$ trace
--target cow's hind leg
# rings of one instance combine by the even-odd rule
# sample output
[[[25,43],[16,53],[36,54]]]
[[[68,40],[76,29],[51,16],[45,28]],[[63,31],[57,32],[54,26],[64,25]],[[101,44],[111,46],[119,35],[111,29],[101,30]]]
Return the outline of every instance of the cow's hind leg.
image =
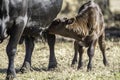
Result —
[[[25,57],[24,62],[20,70],[23,74],[24,73],[32,70],[31,65],[31,58],[34,47],[34,38],[29,36],[27,36],[26,35],[25,40],[26,54]]]
[[[72,66],[77,62],[78,50],[78,44],[76,40],[74,43],[74,55],[71,65]]]
[[[105,34],[101,35],[98,41],[100,49],[102,53],[103,57],[103,62],[105,66],[109,65],[107,59],[106,60],[105,47],[105,35],[103,35]]]
[[[48,34],[47,32],[47,41],[49,46],[50,52],[49,61],[48,70],[52,69],[53,68],[57,67],[57,63],[54,50],[55,40],[55,35],[51,34]]]

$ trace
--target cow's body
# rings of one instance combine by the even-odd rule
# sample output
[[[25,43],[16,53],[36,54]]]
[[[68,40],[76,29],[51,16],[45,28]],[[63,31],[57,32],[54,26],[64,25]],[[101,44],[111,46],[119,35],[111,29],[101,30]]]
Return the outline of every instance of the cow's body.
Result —
[[[2,42],[9,34],[10,38],[6,49],[9,61],[9,63],[7,73],[7,78],[5,79],[12,80],[15,76],[16,78],[16,73],[14,67],[14,57],[17,49],[17,45],[23,32],[25,28],[34,27],[41,30],[46,29],[57,15],[59,12],[61,8],[62,4],[62,0],[0,0],[0,41]],[[26,47],[33,46],[34,46],[32,42],[34,41],[27,39],[26,40]],[[28,51],[25,52],[29,52],[29,49]]]
[[[34,27],[35,29],[35,27],[39,29],[41,28],[44,29],[48,27],[53,19],[58,15],[55,14],[58,14],[59,10],[60,12],[62,0],[56,1],[58,0],[47,1],[49,0],[28,0],[24,1],[25,3],[25,7],[21,6],[23,5],[23,0],[8,0],[10,1],[9,4],[10,5],[9,8],[10,12],[9,10],[10,14],[9,12],[10,22],[7,24],[11,24],[7,27],[12,27],[12,26],[14,22],[14,19],[15,21],[18,17],[19,16],[22,14],[24,15],[27,14],[28,20],[28,22],[26,26],[27,28],[30,27]],[[23,8],[27,8],[26,10],[22,10]]]

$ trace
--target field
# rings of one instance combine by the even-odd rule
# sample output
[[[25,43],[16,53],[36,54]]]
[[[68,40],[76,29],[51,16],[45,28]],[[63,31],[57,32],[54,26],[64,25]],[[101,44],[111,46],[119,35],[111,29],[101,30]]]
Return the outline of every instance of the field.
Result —
[[[102,62],[102,56],[98,46],[96,47],[95,54],[93,60],[93,70],[89,72],[86,71],[88,61],[88,57],[86,52],[86,48],[83,57],[84,58],[83,63],[84,61],[84,65],[82,70],[77,70],[77,64],[73,67],[71,67],[71,62],[73,55],[74,52],[73,47],[73,42],[57,42],[55,48],[56,55],[58,63],[58,67],[55,70],[51,71],[47,71],[48,62],[49,58],[49,49],[47,43],[44,43],[46,44],[40,42],[36,43],[34,51],[32,58],[32,66],[34,70],[31,72],[23,74],[19,73],[17,73],[17,80],[120,80],[120,42],[119,38],[118,40],[110,39],[112,40],[106,40],[106,54],[109,62],[109,66],[107,67],[104,66]],[[0,80],[4,80],[6,75],[7,64],[8,64],[7,56],[5,53],[5,48],[7,41],[3,41],[5,42],[2,44],[0,44],[1,48],[0,49]],[[19,69],[22,65],[24,58],[24,45],[19,45],[18,47],[18,51],[16,55],[15,62],[15,64],[16,70],[20,70]]]
[[[32,63],[33,71],[26,73],[23,74],[19,72],[18,74],[17,72],[17,77],[16,80],[120,80],[120,38],[114,39],[113,38],[109,39],[107,37],[106,42],[106,53],[109,64],[109,66],[105,67],[103,64],[102,59],[102,55],[99,49],[98,44],[95,50],[95,54],[93,58],[93,67],[92,71],[88,72],[86,71],[87,69],[88,57],[85,49],[83,57],[83,69],[79,70],[77,70],[77,64],[73,67],[71,67],[71,65],[72,59],[74,54],[73,43],[72,41],[57,41],[55,47],[55,52],[58,64],[58,67],[52,71],[47,71],[48,67],[49,55],[49,48],[47,44],[48,43],[37,42],[35,45],[35,47],[32,58]],[[8,63],[8,59],[6,53],[6,45],[8,41],[6,40],[1,44],[0,45],[0,80],[5,80]],[[18,45],[18,48],[17,53],[15,59],[15,65],[16,71],[18,71],[21,67],[24,59],[25,53],[24,44],[20,45]],[[111,11],[117,12],[120,11],[119,4],[120,4],[120,0],[110,0],[112,4],[111,5]],[[120,26],[120,23],[119,24]]]

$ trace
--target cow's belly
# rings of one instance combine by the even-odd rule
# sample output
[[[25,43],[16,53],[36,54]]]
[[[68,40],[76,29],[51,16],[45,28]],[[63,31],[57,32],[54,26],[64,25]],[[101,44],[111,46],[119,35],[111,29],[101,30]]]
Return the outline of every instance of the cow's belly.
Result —
[[[55,18],[56,18],[57,15],[61,9],[62,5],[62,0],[30,0],[29,2],[29,6],[28,13],[29,19],[28,23],[29,25],[32,21],[38,28],[38,26],[42,28],[47,28],[53,20]]]

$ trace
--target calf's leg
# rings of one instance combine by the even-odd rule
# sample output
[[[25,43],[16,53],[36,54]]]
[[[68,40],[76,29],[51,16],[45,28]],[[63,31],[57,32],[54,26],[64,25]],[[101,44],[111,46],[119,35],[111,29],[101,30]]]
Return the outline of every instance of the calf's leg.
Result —
[[[49,61],[48,69],[54,68],[57,67],[57,63],[54,50],[55,42],[55,38],[56,40],[55,35],[47,33],[47,40],[49,47],[50,52]]]
[[[78,69],[82,68],[83,64],[82,59],[83,51],[84,53],[83,46],[78,45],[80,46],[78,46],[79,56],[79,60],[78,65]]]
[[[77,62],[78,50],[78,45],[79,45],[76,40],[74,43],[74,56],[72,61],[71,66],[75,64]]]
[[[103,35],[105,34],[101,35],[98,41],[100,49],[102,53],[103,58],[103,62],[105,66],[109,65],[107,59],[106,60],[105,47],[105,35]]]
[[[88,66],[87,67],[87,71],[93,70],[92,69],[92,57],[93,59],[95,49],[96,41],[92,41],[91,44],[90,44],[88,49],[87,52],[89,59]]]
[[[20,70],[23,74],[24,73],[32,70],[31,65],[31,59],[32,53],[34,49],[34,38],[29,36],[27,36],[26,35],[25,40],[26,53],[25,57],[24,62]]]

